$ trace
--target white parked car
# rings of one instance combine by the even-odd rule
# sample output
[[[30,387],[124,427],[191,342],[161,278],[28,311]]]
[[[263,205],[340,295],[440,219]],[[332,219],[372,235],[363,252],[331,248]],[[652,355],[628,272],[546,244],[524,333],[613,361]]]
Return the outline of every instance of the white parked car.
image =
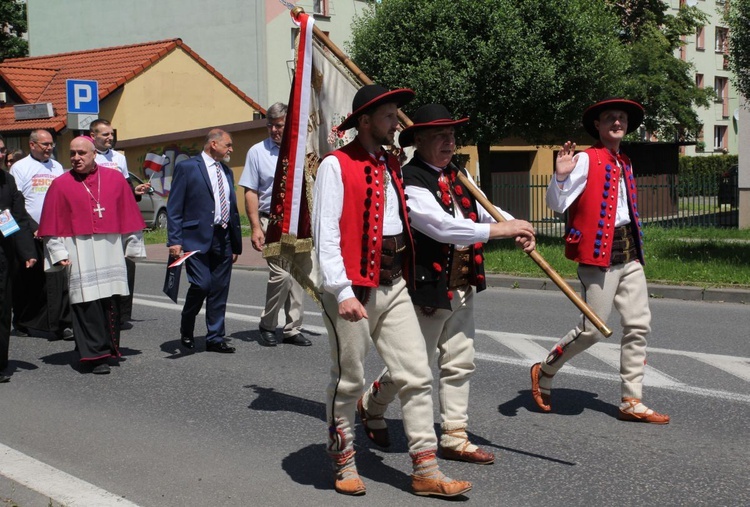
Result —
[[[167,226],[167,202],[165,198],[156,193],[153,188],[144,194],[138,204],[140,210],[147,227],[153,229],[165,229]],[[142,179],[131,172],[130,177],[134,187],[145,182]]]

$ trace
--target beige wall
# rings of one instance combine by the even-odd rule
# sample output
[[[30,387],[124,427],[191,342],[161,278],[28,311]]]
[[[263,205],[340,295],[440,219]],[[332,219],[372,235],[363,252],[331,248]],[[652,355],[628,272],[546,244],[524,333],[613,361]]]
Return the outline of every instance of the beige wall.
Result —
[[[119,139],[123,140],[210,127],[214,125],[222,125],[252,121],[254,109],[213,75],[181,49],[177,48],[103,101],[101,109],[101,116],[109,119],[117,129]]]

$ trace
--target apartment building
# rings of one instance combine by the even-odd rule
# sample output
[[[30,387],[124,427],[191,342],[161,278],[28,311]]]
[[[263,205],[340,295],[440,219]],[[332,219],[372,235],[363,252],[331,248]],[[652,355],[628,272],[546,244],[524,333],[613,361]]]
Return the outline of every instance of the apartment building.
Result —
[[[708,16],[707,24],[697,29],[695,34],[684,37],[685,45],[676,52],[680,59],[692,63],[696,86],[703,88],[709,87],[714,90],[716,97],[708,108],[700,108],[696,110],[703,126],[702,131],[698,134],[697,145],[684,147],[682,151],[687,155],[738,154],[738,130],[740,115],[740,100],[737,92],[733,86],[728,68],[728,29],[723,20],[724,11],[728,5],[729,0],[670,0],[670,8],[675,12],[683,5],[696,6]]]

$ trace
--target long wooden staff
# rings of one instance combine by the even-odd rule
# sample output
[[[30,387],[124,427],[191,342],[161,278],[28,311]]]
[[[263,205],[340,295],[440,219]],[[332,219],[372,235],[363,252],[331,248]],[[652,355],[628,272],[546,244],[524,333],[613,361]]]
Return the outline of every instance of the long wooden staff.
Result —
[[[534,250],[528,254],[545,273],[598,330],[607,338],[613,334],[606,324],[537,251]],[[313,33],[342,63],[356,77],[365,85],[373,84],[372,80],[359,69],[354,62],[333,43],[322,30],[313,24]],[[505,219],[475,185],[471,184],[462,171],[457,171],[458,177],[462,184],[493,218],[498,222],[506,221]],[[403,112],[398,110],[399,118],[404,125],[409,126],[414,123]],[[304,10],[300,7],[296,7],[290,12],[295,17]]]
[[[605,337],[610,337],[613,333],[596,313],[591,308],[572,288],[542,256],[538,251],[534,250],[528,253],[531,258],[586,317]],[[469,181],[462,171],[457,171],[458,178],[462,184],[493,218],[498,222],[503,222],[505,219],[479,189]]]

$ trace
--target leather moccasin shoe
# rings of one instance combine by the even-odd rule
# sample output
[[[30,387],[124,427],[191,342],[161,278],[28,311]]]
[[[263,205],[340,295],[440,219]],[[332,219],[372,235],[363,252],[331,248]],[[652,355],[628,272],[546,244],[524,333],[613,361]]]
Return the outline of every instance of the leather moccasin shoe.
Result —
[[[370,416],[363,407],[363,401],[361,396],[357,403],[357,412],[364,427],[366,436],[377,445],[381,447],[386,448],[390,446],[390,442],[388,428],[377,429],[368,427],[368,421],[375,419],[383,420],[383,416],[374,417]]]
[[[289,344],[299,346],[311,346],[312,342],[301,333],[298,333],[294,335],[283,339],[283,344]]]
[[[194,349],[195,345],[193,336],[181,336],[181,342],[182,346],[188,349]]]
[[[538,407],[544,412],[551,412],[550,395],[541,392],[539,385],[539,378],[543,373],[541,370],[541,363],[536,363],[531,368],[530,372],[532,389],[531,390],[533,399]]]
[[[441,455],[443,459],[466,462],[475,464],[488,465],[494,463],[495,459],[495,455],[480,448],[478,448],[472,452],[461,451],[448,448],[444,448],[440,448]]]
[[[448,479],[436,479],[426,478],[419,475],[412,475],[412,490],[415,495],[424,496],[454,497],[465,493],[472,489],[472,484],[467,481],[463,481]]]
[[[270,331],[259,327],[260,333],[260,342],[262,346],[272,347],[276,346],[278,342],[274,331]]]
[[[670,419],[669,415],[658,413],[642,404],[640,400],[635,398],[623,398],[623,404],[627,404],[627,407],[620,406],[617,418],[623,421],[639,422],[664,425],[669,423]]]
[[[220,341],[222,342],[206,342],[206,352],[229,353],[235,353],[235,347],[229,346],[226,342]]]
[[[346,495],[357,496],[364,495],[366,492],[366,488],[364,483],[358,474],[354,473],[348,473],[345,478],[337,477],[334,485],[336,492]]]

